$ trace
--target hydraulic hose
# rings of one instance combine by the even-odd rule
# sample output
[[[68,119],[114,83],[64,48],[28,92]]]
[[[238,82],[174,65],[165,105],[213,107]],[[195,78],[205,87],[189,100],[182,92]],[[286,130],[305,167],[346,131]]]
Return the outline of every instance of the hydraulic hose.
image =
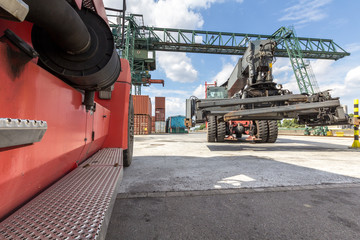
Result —
[[[44,29],[50,36],[54,42],[66,52],[72,54],[77,54],[85,52],[89,48],[91,39],[87,27],[72,6],[66,0],[55,0],[51,1],[47,0],[24,0],[29,6],[29,12],[26,18],[26,20],[35,24]]]
[[[111,86],[117,80],[121,69],[119,57],[115,49],[113,36],[107,23],[94,11],[84,7],[80,10],[74,7],[65,0],[24,0],[29,6],[29,13],[26,20],[34,23],[32,30],[32,42],[34,49],[40,54],[38,64],[75,88],[87,91],[98,91],[103,90]]]

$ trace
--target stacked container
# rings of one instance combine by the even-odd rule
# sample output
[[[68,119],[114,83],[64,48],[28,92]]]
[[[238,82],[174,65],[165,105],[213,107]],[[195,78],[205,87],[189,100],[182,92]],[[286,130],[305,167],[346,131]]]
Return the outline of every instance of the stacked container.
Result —
[[[154,133],[155,133],[155,116],[152,116],[151,119],[151,126],[152,124],[151,132]]]
[[[134,133],[135,135],[139,135],[150,134],[152,126],[151,121],[151,114],[152,110],[151,99],[146,95],[133,95],[134,113]]]
[[[177,116],[173,116],[168,118],[167,121],[167,132],[170,133],[188,133],[188,130],[185,125],[185,121],[186,117],[184,116],[179,115]]]
[[[164,133],[166,132],[165,121],[165,97],[155,97],[155,133]]]

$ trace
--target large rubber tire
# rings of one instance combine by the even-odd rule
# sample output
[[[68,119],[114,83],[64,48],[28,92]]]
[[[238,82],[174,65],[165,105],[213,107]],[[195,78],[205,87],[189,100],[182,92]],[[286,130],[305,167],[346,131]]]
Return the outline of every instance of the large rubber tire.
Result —
[[[215,142],[216,140],[217,130],[216,117],[214,116],[209,116],[208,119],[207,137],[207,141],[210,142]]]
[[[238,128],[237,126],[234,130],[235,134],[236,134],[236,138],[238,139],[242,138],[242,133],[244,132],[241,132]]]
[[[257,128],[257,132],[256,137],[260,139],[259,140],[255,140],[256,143],[266,143],[268,141],[269,135],[268,124],[266,120],[259,120],[255,122]]]
[[[225,141],[226,131],[226,123],[224,122],[221,122],[217,123],[217,142],[223,142]]]
[[[130,94],[129,103],[128,122],[128,149],[124,150],[123,153],[123,165],[124,167],[128,167],[131,165],[133,154],[134,134],[134,114],[133,99],[131,95]]]
[[[270,143],[275,143],[277,139],[278,135],[278,128],[277,121],[275,120],[271,120],[267,121],[268,123],[268,132],[269,130],[268,138],[267,142]]]

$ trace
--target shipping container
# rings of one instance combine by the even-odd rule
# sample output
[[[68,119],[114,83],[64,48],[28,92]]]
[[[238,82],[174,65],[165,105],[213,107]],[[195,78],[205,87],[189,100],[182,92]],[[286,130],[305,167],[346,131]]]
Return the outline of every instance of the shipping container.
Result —
[[[152,115],[152,111],[151,100],[148,95],[133,95],[134,114],[137,115],[147,115],[151,116]]]
[[[152,118],[150,115],[149,120],[150,121],[149,124],[148,134],[151,134],[152,132]]]
[[[166,124],[168,134],[169,133],[188,133],[188,130],[185,125],[185,116],[177,115],[179,116],[173,116],[168,118]]]
[[[172,128],[186,128],[185,123],[185,116],[177,115],[179,116],[175,116],[169,117],[169,127]]]
[[[155,97],[155,109],[165,109],[165,97]]]
[[[168,132],[169,133],[188,133],[188,129],[182,128],[170,128]]]
[[[151,132],[151,117],[148,115],[134,115],[134,134],[137,135],[143,135],[150,134]]]
[[[155,124],[155,133],[166,133],[166,126],[165,128],[166,124],[165,121],[156,121]]]
[[[152,125],[153,126],[155,127],[155,116],[153,116],[151,117]]]
[[[156,108],[155,111],[155,121],[165,121],[165,109],[161,108]]]
[[[155,133],[155,116],[152,116],[151,119],[151,133]]]

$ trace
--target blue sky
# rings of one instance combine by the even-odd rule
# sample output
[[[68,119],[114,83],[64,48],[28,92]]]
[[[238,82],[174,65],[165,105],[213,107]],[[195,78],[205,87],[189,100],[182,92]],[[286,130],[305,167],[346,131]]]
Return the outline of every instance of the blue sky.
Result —
[[[332,39],[347,51],[352,55],[336,61],[328,60],[311,60],[312,67],[321,90],[333,89],[332,96],[340,97],[341,103],[348,105],[349,112],[353,112],[353,98],[360,98],[360,0],[221,0],[127,0],[128,12],[144,15],[144,24],[149,26],[208,30],[230,32],[271,34],[282,26],[294,26],[298,36]],[[239,57],[235,56],[200,54],[170,53],[157,52],[157,70],[151,73],[153,79],[165,79],[165,87],[154,85],[142,88],[142,94],[152,97],[163,96],[167,97],[166,106],[166,116],[185,114],[185,99],[192,95],[203,97],[205,81],[211,82],[215,80],[221,82],[227,79]],[[274,65],[274,72],[275,82],[280,83],[295,93],[299,92],[288,58],[279,58]],[[121,1],[111,0],[104,1],[106,7],[122,8]]]

